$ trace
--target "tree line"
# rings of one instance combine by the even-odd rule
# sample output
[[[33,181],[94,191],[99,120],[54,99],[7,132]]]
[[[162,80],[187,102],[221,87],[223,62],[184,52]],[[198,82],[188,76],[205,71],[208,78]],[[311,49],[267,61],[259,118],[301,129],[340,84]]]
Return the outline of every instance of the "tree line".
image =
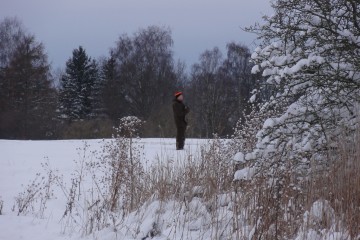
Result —
[[[151,26],[139,30],[132,35],[122,34],[106,57],[95,59],[88,55],[85,48],[80,46],[73,51],[60,74],[54,74],[43,44],[37,40],[35,36],[27,31],[17,18],[5,18],[0,23],[0,138],[15,139],[103,138],[112,136],[113,126],[119,125],[119,119],[126,116],[136,116],[145,122],[142,131],[143,137],[174,137],[175,131],[171,103],[175,90],[184,90],[186,102],[192,110],[189,116],[189,137],[209,138],[216,134],[223,137],[231,134],[235,125],[250,110],[249,96],[258,83],[255,79],[261,76],[251,74],[250,51],[246,46],[233,42],[227,44],[227,52],[225,57],[217,47],[203,52],[199,57],[198,62],[192,65],[191,70],[187,73],[185,62],[174,59],[171,30],[165,27]]]

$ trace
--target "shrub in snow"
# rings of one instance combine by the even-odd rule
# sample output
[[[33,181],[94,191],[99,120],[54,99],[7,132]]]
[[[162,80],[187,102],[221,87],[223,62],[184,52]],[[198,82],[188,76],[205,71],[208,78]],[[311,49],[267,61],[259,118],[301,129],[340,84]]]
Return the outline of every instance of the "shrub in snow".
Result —
[[[195,177],[201,182],[193,182],[193,185],[197,186],[200,184],[204,189],[204,193],[203,197],[206,199],[212,198],[212,197],[220,192],[225,192],[231,188],[232,176],[232,170],[230,167],[232,166],[231,157],[234,153],[232,148],[227,145],[227,142],[221,139],[216,138],[209,141],[207,146],[201,150],[199,175]]]
[[[136,137],[143,123],[144,122],[135,116],[128,116],[120,119],[120,123],[118,128],[116,128],[117,136],[115,137],[126,137],[131,139],[132,138]]]
[[[133,210],[140,200],[142,195],[141,190],[136,184],[142,181],[143,168],[140,161],[141,149],[136,146],[134,142],[137,133],[141,127],[142,121],[136,117],[131,116],[120,119],[120,123],[118,128],[116,128],[116,135],[110,143],[105,144],[104,151],[105,153],[102,160],[104,169],[108,174],[105,177],[104,181],[108,183],[108,193],[110,206],[110,210],[113,211],[117,210],[119,206],[128,211]]]
[[[247,30],[257,33],[262,42],[252,55],[254,64],[253,73],[260,72],[267,78],[265,85],[270,85],[274,91],[269,100],[259,105],[257,113],[250,113],[257,125],[252,128],[251,118],[244,128],[238,131],[244,139],[239,141],[241,145],[241,152],[251,155],[251,164],[255,169],[255,176],[250,183],[261,189],[257,192],[253,191],[255,202],[257,206],[252,214],[258,215],[257,227],[254,236],[272,239],[292,237],[300,220],[300,216],[305,210],[304,194],[309,178],[315,176],[321,171],[325,171],[331,163],[327,161],[330,151],[336,150],[336,145],[331,144],[341,135],[351,135],[359,127],[360,111],[360,66],[358,62],[360,58],[360,31],[359,20],[360,5],[355,1],[332,0],[328,1],[292,0],[278,0],[272,4],[275,12],[273,16],[264,18],[264,25],[255,25]],[[245,173],[241,171],[234,175],[239,178],[244,177]],[[255,95],[262,91],[258,90]]]
[[[277,113],[266,120],[261,131],[257,133],[258,140],[256,149],[261,156],[265,158],[273,155],[274,150],[284,149],[283,154],[295,161],[301,161],[305,152],[320,152],[327,148],[327,144],[341,132],[354,130],[358,122],[360,95],[360,78],[358,60],[360,56],[359,47],[360,49],[359,16],[355,14],[359,9],[359,5],[352,1],[348,2],[337,0],[326,1],[286,0],[279,0],[273,5],[277,14],[266,19],[266,23],[262,26],[255,26],[250,30],[257,32],[263,41],[253,54],[252,59],[256,64],[253,71],[262,71],[264,77],[267,77],[267,84],[274,86],[275,92],[270,100],[261,106],[261,112],[267,112],[275,108],[279,109]]]
[[[53,189],[56,184],[61,181],[61,177],[54,171],[50,169],[47,163],[41,165],[47,173],[37,173],[35,178],[26,186],[25,190],[19,193],[15,199],[15,203],[12,210],[17,212],[17,215],[26,215],[30,214],[42,218],[44,217],[44,212],[47,207],[48,201],[54,196]]]
[[[89,154],[86,143],[83,151],[83,155],[79,162],[76,162],[79,167],[73,175],[69,189],[62,185],[63,191],[67,198],[66,208],[62,219],[64,231],[80,223],[82,234],[86,235],[110,226],[116,229],[116,222],[135,209],[149,197],[146,193],[145,189],[146,185],[143,179],[144,172],[140,160],[142,147],[137,143],[139,139],[135,138],[142,123],[142,121],[135,117],[125,117],[120,120],[120,124],[111,140],[105,141],[101,152],[94,152]],[[91,177],[91,189],[84,180],[87,177]]]

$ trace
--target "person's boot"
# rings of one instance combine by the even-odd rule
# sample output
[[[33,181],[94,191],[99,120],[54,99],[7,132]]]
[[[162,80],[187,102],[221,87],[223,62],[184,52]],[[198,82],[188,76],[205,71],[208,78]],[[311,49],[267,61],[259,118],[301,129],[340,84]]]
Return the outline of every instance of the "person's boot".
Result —
[[[184,148],[184,142],[179,142],[177,149],[178,150],[183,150]]]
[[[176,150],[183,150],[183,146],[178,142],[176,142]]]

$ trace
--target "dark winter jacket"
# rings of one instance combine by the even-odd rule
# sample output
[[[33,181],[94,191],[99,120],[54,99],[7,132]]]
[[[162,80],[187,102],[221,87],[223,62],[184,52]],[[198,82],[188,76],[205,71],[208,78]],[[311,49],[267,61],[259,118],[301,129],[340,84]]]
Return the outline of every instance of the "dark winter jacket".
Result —
[[[182,101],[177,101],[179,100],[175,99],[173,101],[173,109],[175,122],[177,127],[180,128],[185,128],[187,125],[187,123],[185,119],[185,115],[189,113],[190,110],[189,109]]]

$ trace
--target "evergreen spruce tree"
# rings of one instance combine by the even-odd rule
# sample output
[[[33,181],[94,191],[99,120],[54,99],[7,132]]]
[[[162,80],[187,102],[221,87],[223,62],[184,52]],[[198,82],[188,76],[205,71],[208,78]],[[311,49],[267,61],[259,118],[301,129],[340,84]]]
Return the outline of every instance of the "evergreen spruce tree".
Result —
[[[103,93],[104,91],[104,79],[101,72],[100,68],[95,60],[92,60],[90,71],[93,72],[89,75],[91,75],[93,79],[93,83],[90,97],[92,110],[91,113],[91,117],[94,118],[100,118],[105,117],[105,109]]]
[[[117,77],[116,67],[117,67],[116,59],[114,57],[110,57],[110,58],[106,60],[102,66],[102,72],[103,88],[103,97],[104,105],[106,112],[108,116],[112,121],[117,122],[123,115],[128,107],[124,98],[125,94],[124,93],[124,84],[122,84],[121,79]]]
[[[92,94],[94,83],[98,76],[97,66],[86,53],[85,49],[80,46],[79,48],[74,50],[72,58],[69,59],[66,64],[66,72],[62,77],[60,83],[61,87],[59,100],[60,104],[61,117],[69,121],[78,120],[83,120],[92,117],[93,104],[94,100]]]

